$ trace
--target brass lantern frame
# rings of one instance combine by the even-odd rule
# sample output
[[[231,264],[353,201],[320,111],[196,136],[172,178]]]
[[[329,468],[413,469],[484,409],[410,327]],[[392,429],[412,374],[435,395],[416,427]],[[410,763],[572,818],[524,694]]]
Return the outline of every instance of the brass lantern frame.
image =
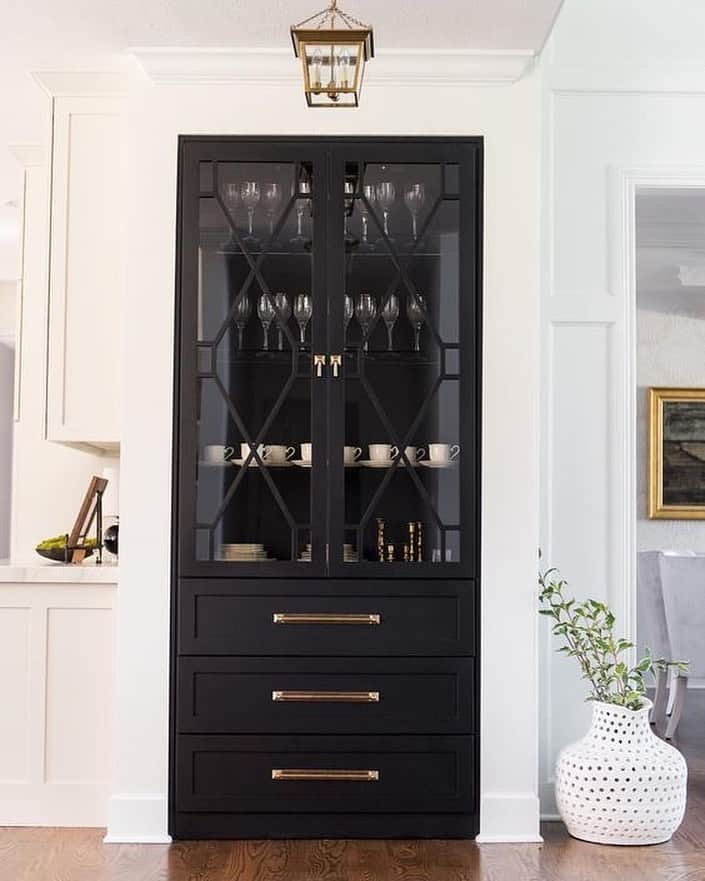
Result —
[[[331,5],[290,28],[295,57],[301,58],[306,100],[309,107],[358,107],[362,87],[365,65],[374,55],[373,29],[337,7],[337,0],[331,0]],[[339,51],[347,47],[355,51],[355,69],[351,82],[345,85],[332,79],[335,61],[334,50]],[[321,52],[321,65],[330,72],[328,78],[322,77],[321,82],[311,82],[311,67],[316,49]],[[336,19],[340,20],[345,27],[336,27]]]

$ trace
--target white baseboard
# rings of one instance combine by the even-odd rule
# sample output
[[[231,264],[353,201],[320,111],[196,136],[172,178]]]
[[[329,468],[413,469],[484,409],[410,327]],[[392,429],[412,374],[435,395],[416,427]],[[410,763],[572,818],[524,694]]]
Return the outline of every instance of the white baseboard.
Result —
[[[167,830],[167,802],[164,794],[120,794],[111,796],[108,811],[108,829],[103,843],[141,843],[167,844],[172,842]]]
[[[483,796],[481,800],[481,830],[476,840],[478,844],[509,843],[523,842],[532,843],[539,843],[543,840],[539,832],[539,801],[535,793],[491,793]]]

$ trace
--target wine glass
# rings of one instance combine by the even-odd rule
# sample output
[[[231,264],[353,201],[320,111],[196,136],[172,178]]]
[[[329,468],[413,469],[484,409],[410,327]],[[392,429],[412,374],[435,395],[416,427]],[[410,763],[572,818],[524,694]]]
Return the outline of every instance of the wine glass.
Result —
[[[260,200],[260,185],[255,181],[245,181],[241,186],[240,194],[243,205],[247,208],[248,216],[248,234],[245,240],[253,244],[258,242],[253,230],[253,225],[255,209]]]
[[[275,317],[275,311],[274,306],[269,295],[263,293],[259,298],[257,308],[257,313],[263,328],[264,333],[263,350],[268,352],[269,348],[268,332],[271,324]]]
[[[414,352],[420,352],[420,336],[421,330],[426,319],[426,308],[423,296],[419,295],[410,295],[407,301],[407,317],[413,328],[415,333]]]
[[[416,242],[418,237],[417,232],[417,219],[425,200],[425,189],[423,183],[414,183],[407,187],[404,192],[404,202],[412,217],[412,233],[414,242]]]
[[[354,246],[358,242],[349,230],[349,219],[354,203],[354,198],[355,186],[353,181],[346,180],[344,183],[344,191],[345,195],[344,206],[344,238],[345,244],[348,249]]]
[[[237,302],[235,307],[234,318],[235,323],[238,330],[238,346],[240,350],[243,348],[243,337],[244,331],[252,313],[252,305],[248,294],[244,293]]]
[[[390,294],[381,311],[381,316],[386,326],[388,338],[388,351],[392,351],[393,347],[393,328],[398,318],[400,309],[399,304],[399,299],[395,293]]]
[[[307,241],[302,230],[303,216],[308,202],[308,198],[297,198],[296,205],[297,231],[295,236],[291,238],[290,243],[296,245],[302,245]],[[301,181],[298,188],[298,192],[302,194],[311,194],[311,184],[307,181]],[[292,192],[296,192],[295,185]]]
[[[367,183],[363,188],[363,192],[365,199],[360,201],[360,210],[362,225],[362,234],[360,246],[360,250],[370,250],[374,249],[374,245],[368,241],[370,207],[375,203],[375,186]]]
[[[236,183],[229,182],[224,184],[223,189],[223,198],[227,208],[231,216],[228,221],[232,222],[235,218],[236,212],[241,203],[240,186]],[[228,240],[223,244],[222,249],[229,252],[237,251],[237,243],[233,234],[232,228],[230,228]]]
[[[384,234],[387,239],[390,239],[389,228],[388,224],[390,212],[396,198],[396,190],[393,182],[382,182],[377,185],[376,194],[377,201],[382,209],[384,221]]]
[[[275,293],[274,302],[278,312],[277,316],[278,332],[278,350],[283,351],[283,330],[290,318],[292,310],[286,293],[282,292]]]
[[[274,225],[278,210],[283,198],[282,190],[280,184],[275,182],[269,182],[264,184],[262,196],[262,200],[265,210],[265,214],[269,223],[269,235],[271,240],[274,233]]]
[[[302,293],[297,295],[295,299],[293,308],[294,316],[299,326],[300,332],[300,342],[303,346],[305,342],[305,333],[306,327],[312,317],[313,305],[311,294]]]
[[[345,293],[344,302],[344,339],[346,342],[347,336],[347,330],[354,313],[354,305],[353,298],[349,295]]]
[[[374,296],[368,293],[360,293],[355,308],[355,313],[357,320],[361,327],[363,332],[364,342],[363,351],[368,352],[368,332],[370,325],[376,317],[377,313],[377,304]]]

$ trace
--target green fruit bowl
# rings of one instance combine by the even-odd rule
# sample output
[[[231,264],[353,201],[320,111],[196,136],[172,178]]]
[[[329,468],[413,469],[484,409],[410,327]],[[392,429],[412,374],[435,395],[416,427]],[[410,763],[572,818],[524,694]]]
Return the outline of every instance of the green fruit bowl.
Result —
[[[39,543],[35,549],[38,555],[49,560],[62,563],[66,563],[66,535],[62,535],[53,538],[47,539]],[[90,557],[93,553],[97,543],[95,539],[87,539],[84,544],[85,553],[85,557]],[[68,555],[70,560],[71,552],[69,551]]]

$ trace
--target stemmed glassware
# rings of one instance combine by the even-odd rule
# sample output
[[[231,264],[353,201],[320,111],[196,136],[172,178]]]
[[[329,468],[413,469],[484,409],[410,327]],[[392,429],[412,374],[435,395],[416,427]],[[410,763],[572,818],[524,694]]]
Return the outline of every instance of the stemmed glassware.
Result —
[[[370,208],[375,202],[375,186],[367,183],[363,188],[363,193],[365,200],[360,200],[360,211],[362,226],[362,234],[360,246],[360,250],[370,250],[374,249],[374,245],[368,241],[368,228]]]
[[[306,327],[311,318],[313,309],[313,302],[310,294],[303,293],[297,295],[295,299],[293,308],[294,316],[299,326],[300,332],[300,342],[303,346],[305,342],[305,335]]]
[[[258,300],[257,309],[258,316],[263,328],[264,333],[263,350],[268,352],[269,348],[269,342],[268,335],[270,326],[275,317],[276,313],[269,295],[262,293]]]
[[[240,297],[235,306],[234,319],[238,332],[238,347],[241,351],[243,347],[243,339],[244,331],[251,316],[252,312],[252,305],[248,294],[246,293]]]
[[[292,310],[286,293],[282,292],[275,293],[274,302],[278,312],[277,316],[278,332],[278,350],[283,351],[283,329],[287,324],[291,315]]]
[[[355,241],[349,230],[349,215],[352,209],[354,200],[353,197],[355,187],[352,181],[346,180],[344,183],[345,198],[344,203],[344,240],[346,247],[350,247]]]
[[[412,217],[412,233],[414,242],[418,240],[417,227],[417,219],[425,200],[425,189],[423,183],[415,183],[408,186],[404,192],[404,202]]]
[[[384,221],[384,235],[391,241],[388,224],[390,212],[396,198],[396,192],[395,185],[391,182],[382,182],[377,185],[376,194],[377,201],[382,209]]]
[[[295,236],[290,240],[291,244],[298,245],[302,245],[307,241],[302,230],[303,216],[309,201],[307,198],[297,198],[296,205],[297,231]],[[307,181],[299,181],[298,193],[309,195],[311,192],[311,184]],[[294,183],[294,192],[296,192],[295,185]]]
[[[253,244],[257,244],[258,240],[253,231],[253,225],[255,209],[260,200],[260,187],[258,182],[254,181],[247,181],[242,184],[240,192],[242,203],[247,208],[248,216],[248,234],[245,240]]]
[[[347,342],[347,330],[354,313],[354,304],[353,299],[349,294],[345,294],[344,301],[344,341]]]
[[[264,184],[262,199],[265,210],[265,214],[269,223],[269,235],[271,240],[274,233],[274,225],[278,210],[283,198],[280,184],[275,182],[269,182]]]
[[[368,352],[368,335],[369,327],[376,317],[377,313],[377,304],[374,296],[368,293],[360,293],[355,308],[355,314],[358,322],[362,329],[364,341],[363,351]]]
[[[224,184],[223,189],[223,198],[231,216],[231,221],[235,219],[236,212],[240,205],[241,200],[240,193],[240,186],[236,183],[229,182]],[[228,240],[222,246],[223,251],[232,252],[237,250],[237,243],[233,234],[232,228],[230,228]]]
[[[415,334],[414,349],[415,353],[420,351],[420,333],[426,319],[426,307],[423,295],[409,295],[407,302],[407,317],[413,328]]]
[[[399,299],[397,295],[392,292],[387,299],[381,311],[381,316],[386,326],[388,338],[388,351],[393,351],[393,328],[398,318],[400,309],[399,304]]]

